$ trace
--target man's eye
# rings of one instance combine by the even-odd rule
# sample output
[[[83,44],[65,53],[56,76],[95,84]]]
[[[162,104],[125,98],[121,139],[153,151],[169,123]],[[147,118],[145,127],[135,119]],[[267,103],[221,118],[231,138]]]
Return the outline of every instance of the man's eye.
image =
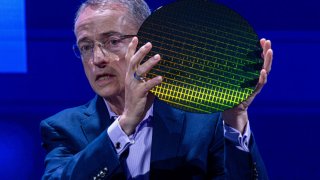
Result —
[[[80,47],[80,51],[83,53],[85,53],[91,51],[92,47],[92,45],[84,45]]]
[[[109,45],[114,46],[119,44],[120,42],[121,44],[121,39],[119,38],[113,38],[109,40]]]
[[[116,45],[121,42],[120,41],[120,40],[112,40],[110,41],[111,45]]]

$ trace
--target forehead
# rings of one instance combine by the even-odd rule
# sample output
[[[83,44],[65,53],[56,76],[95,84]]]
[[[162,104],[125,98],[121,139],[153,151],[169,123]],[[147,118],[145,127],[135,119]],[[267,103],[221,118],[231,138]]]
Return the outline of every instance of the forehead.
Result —
[[[124,34],[133,34],[137,33],[137,28],[133,24],[132,19],[127,16],[127,9],[123,7],[115,8],[111,8],[103,7],[97,8],[88,6],[81,12],[75,24],[75,33],[78,42],[81,39],[86,38],[95,39],[104,34],[111,32],[119,33]]]

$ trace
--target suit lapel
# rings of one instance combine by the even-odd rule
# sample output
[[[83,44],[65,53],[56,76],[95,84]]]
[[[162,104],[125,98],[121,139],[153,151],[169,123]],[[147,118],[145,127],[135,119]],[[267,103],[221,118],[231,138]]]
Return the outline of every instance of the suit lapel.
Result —
[[[183,111],[171,107],[167,104],[155,98],[154,105],[154,116],[152,121],[153,125],[152,145],[151,150],[151,164],[154,162],[164,161],[170,159],[172,159],[176,157],[179,149],[181,136],[183,134],[182,131],[185,114]],[[104,101],[101,97],[97,96],[88,104],[86,111],[84,112],[85,118],[81,122],[81,127],[86,138],[89,143],[97,137],[108,127],[112,124],[112,120],[110,120],[109,114],[106,106]]]
[[[180,142],[185,114],[183,111],[178,110],[171,107],[167,104],[155,98],[154,107],[154,117],[152,121],[153,127],[152,145],[151,154],[151,164],[159,164],[155,162],[161,162],[170,159],[175,158],[177,155]]]
[[[102,97],[96,96],[89,104],[84,114],[85,114],[86,118],[84,118],[81,122],[81,127],[85,136],[86,136],[88,143],[92,141],[98,136],[108,127],[110,126],[112,122],[110,119],[108,110]]]

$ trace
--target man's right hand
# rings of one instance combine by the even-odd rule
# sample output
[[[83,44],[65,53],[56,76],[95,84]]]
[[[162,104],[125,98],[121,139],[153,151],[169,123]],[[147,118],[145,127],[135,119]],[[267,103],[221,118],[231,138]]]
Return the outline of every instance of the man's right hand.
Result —
[[[153,101],[153,95],[149,91],[153,88],[158,85],[162,82],[162,77],[158,76],[151,79],[139,80],[134,77],[134,74],[143,77],[159,62],[161,58],[158,54],[152,57],[142,64],[140,65],[141,62],[150,51],[152,47],[152,43],[148,43],[143,46],[136,52],[137,47],[138,43],[138,38],[134,37],[128,47],[127,53],[125,58],[128,66],[126,75],[125,84],[125,105],[123,113],[120,117],[119,122],[121,127],[127,135],[131,135],[135,130],[136,126],[141,122],[147,111],[150,107]]]

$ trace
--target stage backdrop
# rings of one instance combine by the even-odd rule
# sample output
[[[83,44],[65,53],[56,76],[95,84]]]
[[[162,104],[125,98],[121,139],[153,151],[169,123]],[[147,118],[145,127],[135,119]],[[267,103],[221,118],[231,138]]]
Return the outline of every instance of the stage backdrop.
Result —
[[[44,169],[44,152],[42,148],[39,132],[39,124],[41,120],[63,109],[83,104],[94,96],[88,84],[80,61],[73,56],[72,46],[75,41],[73,33],[73,22],[74,15],[81,2],[60,0],[52,1],[30,0],[1,0],[0,5],[0,131],[0,179],[40,179]],[[318,8],[320,4],[315,0],[295,1],[283,0],[255,1],[245,0],[241,1],[227,0],[218,0],[222,3],[232,8],[241,14],[254,26],[260,36],[273,40],[274,58],[273,68],[268,80],[268,84],[249,109],[251,126],[268,170],[271,179],[320,179],[320,158],[319,154],[320,150],[318,130],[320,126],[320,115],[319,74],[320,60],[319,56],[320,48],[320,16]],[[172,1],[159,0],[155,1],[147,0],[153,10]]]

